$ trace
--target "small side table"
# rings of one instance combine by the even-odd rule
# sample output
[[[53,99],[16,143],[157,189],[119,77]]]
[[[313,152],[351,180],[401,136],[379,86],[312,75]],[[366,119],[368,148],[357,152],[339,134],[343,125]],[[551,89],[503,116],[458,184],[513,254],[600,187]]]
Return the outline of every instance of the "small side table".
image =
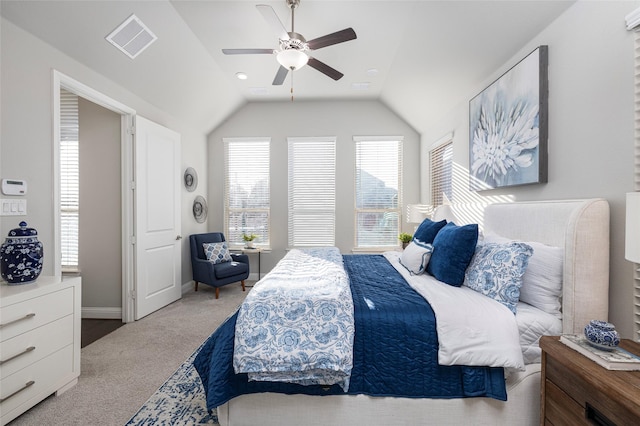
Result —
[[[540,425],[623,425],[640,424],[640,371],[620,371],[608,370],[560,342],[558,336],[542,336],[539,344],[542,350],[541,373],[541,414]],[[640,354],[640,344],[623,338],[619,346],[635,354]]]
[[[261,278],[261,252],[264,250],[261,248],[248,248],[244,247],[246,248],[234,248],[229,251],[231,251],[237,253],[245,254],[249,255],[253,254],[257,254],[258,260],[258,280],[262,279]]]

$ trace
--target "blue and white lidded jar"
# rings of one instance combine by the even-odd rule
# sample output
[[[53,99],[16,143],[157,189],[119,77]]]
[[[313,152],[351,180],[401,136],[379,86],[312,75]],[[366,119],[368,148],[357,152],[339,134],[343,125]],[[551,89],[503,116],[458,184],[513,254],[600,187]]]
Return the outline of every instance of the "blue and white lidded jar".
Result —
[[[27,228],[27,222],[21,221],[18,228],[12,229],[9,233],[5,241],[0,247],[0,273],[2,277],[10,285],[17,285],[30,283],[35,281],[42,271],[43,261],[43,245],[38,239],[36,230],[32,228]]]
[[[590,344],[600,349],[611,350],[619,345],[620,341],[619,335],[615,328],[615,326],[609,322],[597,320],[591,320],[584,330],[585,336]]]

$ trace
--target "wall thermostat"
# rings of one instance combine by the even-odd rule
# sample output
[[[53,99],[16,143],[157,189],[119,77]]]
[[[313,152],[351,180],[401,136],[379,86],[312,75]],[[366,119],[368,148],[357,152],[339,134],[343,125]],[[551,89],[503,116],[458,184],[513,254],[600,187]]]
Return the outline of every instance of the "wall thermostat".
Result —
[[[22,180],[10,179],[2,179],[2,193],[5,195],[26,195],[27,191],[27,185],[26,181]]]

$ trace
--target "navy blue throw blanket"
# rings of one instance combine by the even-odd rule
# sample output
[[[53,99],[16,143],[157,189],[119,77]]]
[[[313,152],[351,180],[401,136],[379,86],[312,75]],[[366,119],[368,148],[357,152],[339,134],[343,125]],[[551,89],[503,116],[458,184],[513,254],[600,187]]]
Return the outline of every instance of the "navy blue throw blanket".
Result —
[[[354,363],[348,394],[418,398],[444,398],[489,397],[503,401],[507,399],[503,368],[438,365],[438,343],[434,312],[424,298],[412,289],[390,263],[382,255],[343,255],[344,265],[349,276],[354,305],[355,334],[354,347]],[[341,395],[346,393],[337,385],[329,386],[306,386],[284,383],[248,381],[247,374],[235,374],[233,370],[233,350],[236,313],[224,322],[203,345],[194,362],[195,367],[201,377],[206,394],[208,410],[217,407],[237,396],[250,393],[273,392],[288,394],[329,395]]]

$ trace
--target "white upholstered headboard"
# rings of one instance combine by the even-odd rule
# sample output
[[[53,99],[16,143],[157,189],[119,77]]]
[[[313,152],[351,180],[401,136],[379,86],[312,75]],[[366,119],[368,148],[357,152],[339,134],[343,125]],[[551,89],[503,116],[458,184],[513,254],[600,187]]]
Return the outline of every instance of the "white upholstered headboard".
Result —
[[[563,333],[582,333],[585,325],[592,319],[608,320],[610,226],[608,201],[601,199],[585,199],[532,202],[502,203],[489,205],[484,209],[483,226],[484,232],[497,234],[507,238],[525,241],[535,241],[550,245],[564,248],[563,298],[562,302],[563,320]],[[452,210],[455,215],[455,204]]]

